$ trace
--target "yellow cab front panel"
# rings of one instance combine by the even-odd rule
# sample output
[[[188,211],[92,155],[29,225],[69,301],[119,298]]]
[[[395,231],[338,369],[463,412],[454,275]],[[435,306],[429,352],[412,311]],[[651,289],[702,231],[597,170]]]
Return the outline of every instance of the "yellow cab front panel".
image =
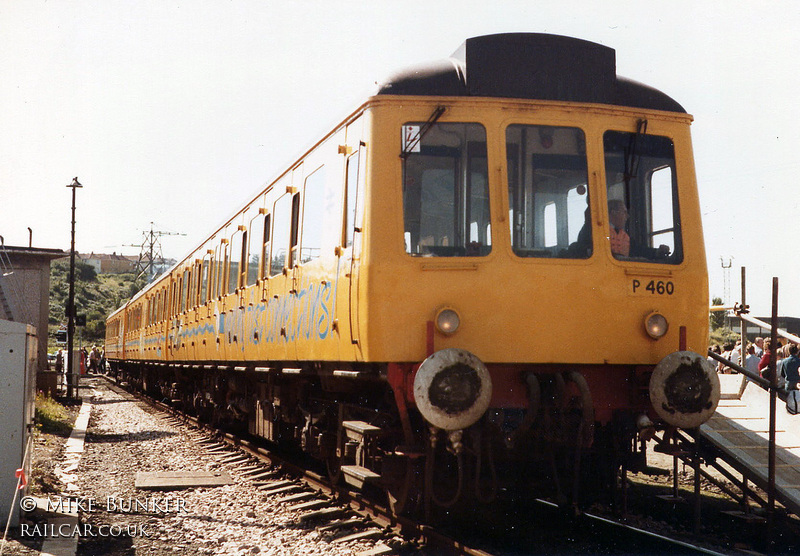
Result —
[[[680,347],[704,353],[707,343],[707,274],[689,130],[689,115],[596,105],[487,99],[401,97],[375,99],[369,106],[374,123],[368,169],[366,251],[361,270],[362,350],[367,361],[422,361],[430,351],[454,347],[468,350],[489,365],[651,366]],[[622,200],[631,208],[627,254],[612,254],[610,207]],[[457,312],[458,330],[448,335],[434,327],[432,339],[427,325],[444,307]],[[655,340],[644,327],[647,317],[655,312],[666,318],[667,333]],[[442,112],[421,138],[421,146],[406,146],[440,108]],[[630,143],[639,141],[636,157],[630,154]]]

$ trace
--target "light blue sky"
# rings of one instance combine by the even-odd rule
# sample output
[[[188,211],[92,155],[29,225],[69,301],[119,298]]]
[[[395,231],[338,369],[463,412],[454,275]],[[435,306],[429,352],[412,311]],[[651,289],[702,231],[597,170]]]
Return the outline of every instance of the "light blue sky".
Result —
[[[800,134],[797,94],[800,89],[800,4],[794,1],[553,2],[519,1],[288,2],[284,1],[36,1],[0,0],[0,233],[8,245],[27,245],[30,225],[35,247],[69,248],[70,190],[65,187],[77,175],[85,187],[78,192],[77,248],[81,251],[139,253],[135,246],[153,221],[158,229],[186,234],[162,239],[165,255],[184,256],[322,132],[357,106],[380,80],[397,68],[450,55],[467,37],[500,32],[549,32],[598,42],[617,50],[617,73],[659,88],[680,102],[694,117],[693,138],[713,296],[723,296],[722,259],[731,261],[730,298],[739,299],[740,266],[748,267],[748,298],[757,314],[769,314],[772,276],[781,278],[781,313],[800,316],[800,269],[793,248],[797,235]]]

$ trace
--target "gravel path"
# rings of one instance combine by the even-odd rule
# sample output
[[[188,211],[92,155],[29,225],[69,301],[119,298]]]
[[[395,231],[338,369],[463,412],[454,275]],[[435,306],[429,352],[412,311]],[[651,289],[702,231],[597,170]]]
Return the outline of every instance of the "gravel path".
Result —
[[[81,534],[78,556],[135,554],[162,555],[188,554],[339,555],[357,554],[373,547],[372,541],[355,541],[351,543],[334,543],[317,532],[313,526],[298,524],[298,514],[279,501],[279,496],[264,494],[248,480],[234,476],[234,484],[212,488],[191,488],[166,492],[137,490],[134,486],[136,472],[219,471],[225,467],[196,444],[188,428],[158,413],[127,395],[113,389],[101,378],[84,379],[95,387],[92,412],[86,439],[86,449],[78,468],[78,493],[69,493],[93,502],[92,507],[82,507],[81,524],[90,526],[90,534]],[[110,511],[132,501],[150,505],[147,512],[124,506],[124,511]]]

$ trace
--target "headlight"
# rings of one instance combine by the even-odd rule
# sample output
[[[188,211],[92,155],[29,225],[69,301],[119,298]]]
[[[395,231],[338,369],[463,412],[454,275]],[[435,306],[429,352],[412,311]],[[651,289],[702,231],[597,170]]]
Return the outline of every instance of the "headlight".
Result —
[[[435,322],[437,329],[442,333],[448,335],[455,333],[460,324],[460,318],[458,314],[455,310],[448,308],[443,308],[436,314]]]
[[[666,318],[658,312],[653,312],[646,317],[645,322],[645,329],[648,335],[654,339],[658,339],[662,337],[667,333],[669,325]]]

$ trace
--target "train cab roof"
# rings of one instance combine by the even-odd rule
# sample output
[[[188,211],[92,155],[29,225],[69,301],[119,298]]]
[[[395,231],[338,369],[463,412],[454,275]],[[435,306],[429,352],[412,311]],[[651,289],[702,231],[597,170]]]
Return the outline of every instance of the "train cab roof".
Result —
[[[395,74],[379,87],[377,95],[455,96],[494,97],[596,103],[686,113],[685,109],[673,99],[657,89],[617,75],[614,49],[584,40],[564,36],[535,33],[510,33],[481,36],[468,39],[449,58],[403,70]]]

